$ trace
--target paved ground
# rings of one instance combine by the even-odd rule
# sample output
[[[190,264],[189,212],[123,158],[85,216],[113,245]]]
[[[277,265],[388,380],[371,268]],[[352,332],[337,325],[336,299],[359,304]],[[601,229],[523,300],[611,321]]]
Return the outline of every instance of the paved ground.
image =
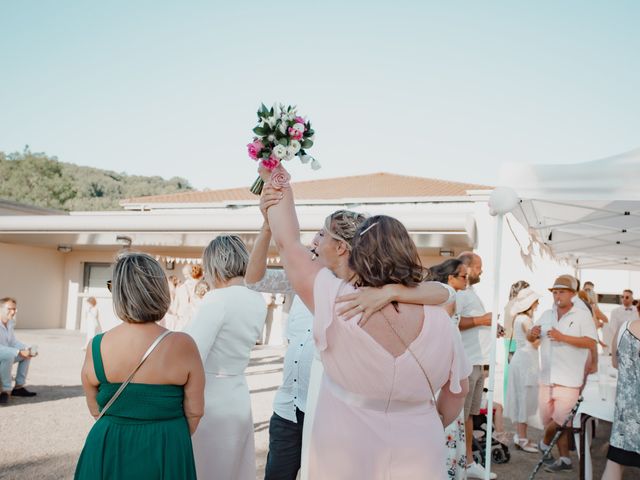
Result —
[[[60,330],[25,330],[17,332],[17,337],[26,343],[39,345],[40,355],[32,362],[28,386],[39,394],[32,399],[13,399],[9,405],[0,408],[0,428],[2,443],[0,450],[0,479],[65,479],[73,477],[74,468],[85,438],[93,421],[87,411],[79,378],[79,372],[84,356],[82,349],[83,338],[79,333]],[[248,373],[248,380],[251,391],[256,439],[256,452],[258,468],[258,479],[262,478],[268,442],[268,425],[273,397],[281,378],[283,349],[279,347],[258,347],[253,351]],[[539,457],[535,454],[526,454],[510,449],[512,455],[510,463],[494,466],[500,479],[527,479]],[[600,479],[603,467],[609,430],[608,425],[604,424],[598,428],[593,450],[594,464],[594,479]],[[558,475],[559,478],[578,478],[577,469],[573,473]],[[553,475],[542,472],[535,478],[550,479]],[[624,479],[632,479],[637,472],[627,471]],[[574,454],[574,466],[578,459]]]

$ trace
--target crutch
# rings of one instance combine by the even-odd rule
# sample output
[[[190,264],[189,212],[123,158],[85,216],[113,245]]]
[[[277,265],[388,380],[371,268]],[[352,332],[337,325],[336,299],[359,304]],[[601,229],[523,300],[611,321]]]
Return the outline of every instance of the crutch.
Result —
[[[563,432],[569,422],[572,422],[574,417],[578,410],[580,405],[583,400],[583,396],[580,394],[576,403],[560,427],[556,432],[553,437],[548,447],[543,453],[542,457],[535,467],[533,471],[529,477],[529,480],[533,480],[535,476],[543,464],[545,459],[549,458],[553,447],[558,440],[560,436]]]

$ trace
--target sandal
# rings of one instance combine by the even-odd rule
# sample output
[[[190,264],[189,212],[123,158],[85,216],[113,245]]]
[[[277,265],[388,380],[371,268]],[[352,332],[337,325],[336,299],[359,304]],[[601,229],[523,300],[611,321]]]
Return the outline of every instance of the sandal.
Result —
[[[514,445],[517,450],[521,450],[525,452],[532,453],[537,453],[538,449],[532,444],[531,444],[527,438],[514,438]]]

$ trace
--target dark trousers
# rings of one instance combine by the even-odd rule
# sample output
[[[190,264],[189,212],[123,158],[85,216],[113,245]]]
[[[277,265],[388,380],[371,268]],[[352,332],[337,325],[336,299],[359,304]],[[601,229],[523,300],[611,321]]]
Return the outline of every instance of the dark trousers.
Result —
[[[295,480],[301,464],[302,437],[303,435],[304,413],[296,408],[296,415],[297,423],[292,422],[281,417],[275,413],[271,416],[269,427],[269,448],[265,471],[265,480]]]

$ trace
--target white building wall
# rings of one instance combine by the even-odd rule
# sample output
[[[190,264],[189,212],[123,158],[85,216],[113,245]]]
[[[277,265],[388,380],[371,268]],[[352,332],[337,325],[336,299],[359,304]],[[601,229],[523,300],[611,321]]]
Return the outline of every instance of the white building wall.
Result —
[[[61,322],[62,302],[64,288],[63,283],[64,256],[55,249],[34,247],[0,243],[0,297],[15,297],[18,303],[18,312],[16,318],[18,328],[60,328],[64,326]]]

